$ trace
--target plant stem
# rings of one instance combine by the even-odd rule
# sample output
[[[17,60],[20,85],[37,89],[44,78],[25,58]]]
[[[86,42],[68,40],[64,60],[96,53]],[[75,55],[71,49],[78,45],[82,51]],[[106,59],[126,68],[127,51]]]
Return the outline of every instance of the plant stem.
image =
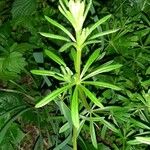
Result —
[[[80,75],[81,65],[80,67],[81,63],[81,49],[82,48],[78,47],[77,52],[76,65],[77,79],[77,83],[80,83]]]
[[[73,128],[73,140],[72,138],[73,142],[73,150],[77,150],[77,130],[74,126]]]

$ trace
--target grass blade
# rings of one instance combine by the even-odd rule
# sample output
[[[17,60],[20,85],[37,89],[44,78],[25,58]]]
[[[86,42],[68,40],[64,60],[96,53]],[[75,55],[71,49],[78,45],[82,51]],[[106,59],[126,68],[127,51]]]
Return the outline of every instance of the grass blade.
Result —
[[[61,88],[59,88],[55,90],[48,95],[34,106],[37,108],[42,107],[46,105],[48,103],[53,100],[57,97],[62,93],[71,87],[73,85],[68,85],[66,86],[65,86]]]

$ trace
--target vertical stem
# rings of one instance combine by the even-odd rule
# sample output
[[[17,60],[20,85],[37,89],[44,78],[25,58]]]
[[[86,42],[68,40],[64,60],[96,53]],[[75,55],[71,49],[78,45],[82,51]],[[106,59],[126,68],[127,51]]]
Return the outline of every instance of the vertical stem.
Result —
[[[76,63],[77,67],[76,65],[77,69],[76,67],[77,71],[76,69],[77,75],[77,82],[80,82],[80,78],[81,64],[81,48],[79,46],[77,49],[77,54]]]
[[[73,150],[77,150],[77,130],[74,126],[73,129]]]
[[[77,72],[76,77],[76,84],[80,84],[80,79],[81,65],[81,55],[82,49],[80,43],[80,31],[78,32],[76,32],[76,42],[77,40],[76,45],[76,49],[77,53],[76,58],[76,65],[75,63],[76,67],[75,70],[76,68],[76,74]],[[75,127],[73,127],[73,136],[72,140],[73,144],[73,150],[77,150],[77,128]]]

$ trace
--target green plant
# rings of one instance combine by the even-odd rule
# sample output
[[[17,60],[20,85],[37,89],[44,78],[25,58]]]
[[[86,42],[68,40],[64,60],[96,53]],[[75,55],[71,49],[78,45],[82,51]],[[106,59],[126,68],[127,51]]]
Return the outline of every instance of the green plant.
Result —
[[[91,139],[93,144],[95,148],[97,148],[97,144],[95,130],[95,122],[99,121],[107,126],[111,130],[117,133],[119,132],[115,127],[105,120],[102,116],[98,117],[94,111],[98,106],[99,110],[104,110],[108,108],[103,105],[103,100],[101,97],[97,98],[95,94],[90,91],[93,86],[105,88],[109,88],[113,90],[121,90],[121,88],[117,86],[112,83],[108,83],[103,81],[98,81],[95,77],[100,74],[106,73],[115,70],[119,70],[122,65],[115,63],[112,61],[106,62],[97,67],[91,67],[94,62],[103,58],[104,54],[98,49],[95,50],[84,65],[82,63],[82,56],[86,51],[88,49],[92,50],[89,45],[95,43],[100,43],[99,37],[110,34],[118,31],[118,29],[114,29],[94,34],[94,32],[99,26],[107,21],[112,15],[108,15],[98,21],[93,25],[89,27],[83,28],[84,23],[91,5],[92,1],[88,3],[87,8],[85,2],[78,0],[79,1],[69,0],[71,1],[63,0],[65,1],[60,0],[59,10],[61,12],[74,28],[74,37],[70,31],[60,24],[54,20],[46,16],[45,17],[48,22],[63,31],[68,37],[49,33],[41,32],[39,33],[43,36],[51,39],[55,39],[65,41],[65,44],[61,47],[59,51],[62,52],[67,50],[72,49],[72,52],[74,68],[69,68],[67,64],[57,55],[53,52],[46,49],[45,52],[48,57],[60,65],[60,69],[54,70],[32,70],[31,72],[37,75],[50,76],[60,81],[61,87],[53,91],[49,94],[43,99],[37,103],[35,107],[38,108],[44,106],[50,102],[50,101],[59,99],[60,100],[66,101],[67,105],[70,109],[69,113],[71,114],[71,120],[66,123],[61,129],[65,131],[69,128],[73,130],[72,142],[74,150],[78,149],[77,148],[77,139],[82,128],[86,120],[90,122],[90,129]]]

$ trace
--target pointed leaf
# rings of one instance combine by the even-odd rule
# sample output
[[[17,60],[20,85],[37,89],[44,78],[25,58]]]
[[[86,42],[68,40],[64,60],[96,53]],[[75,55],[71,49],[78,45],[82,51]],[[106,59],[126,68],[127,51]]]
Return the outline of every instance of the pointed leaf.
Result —
[[[72,134],[70,134],[67,138],[53,149],[54,150],[60,150],[64,148],[69,142],[71,140]]]
[[[66,80],[63,79],[63,75],[56,72],[44,70],[31,70],[32,75],[33,74],[45,76],[51,76],[59,80],[64,81]]]
[[[69,129],[70,127],[69,123],[68,122],[66,123],[60,128],[59,133],[62,133]]]
[[[90,34],[99,26],[103,23],[107,21],[111,16],[112,15],[108,15],[104,17],[97,22],[90,28],[89,33]]]
[[[98,86],[108,88],[115,90],[121,90],[121,88],[112,84],[104,82],[100,82],[90,81],[85,81],[81,83],[88,84]]]
[[[67,43],[62,46],[59,50],[59,52],[63,52],[67,50],[67,49],[73,45],[75,44],[72,42],[68,43]]]
[[[65,33],[74,41],[75,41],[75,39],[71,33],[63,26],[54,20],[50,18],[47,16],[45,16],[46,20],[52,24],[53,25],[57,27],[63,31]]]
[[[79,126],[79,119],[78,104],[78,86],[76,86],[72,97],[71,106],[71,113],[72,121],[74,125],[78,130]]]
[[[94,51],[87,61],[83,69],[80,77],[82,78],[88,69],[94,61],[98,58],[100,51],[99,49],[98,49]]]
[[[142,143],[150,145],[150,137],[136,137],[136,140],[140,142],[141,143]]]
[[[41,35],[48,38],[60,40],[69,42],[71,41],[67,38],[62,36],[49,33],[40,32]]]
[[[120,132],[116,129],[118,128],[113,127],[115,126],[113,125],[107,121],[102,118],[100,122],[102,123],[108,128],[114,132],[118,133]]]
[[[58,57],[60,56],[58,56],[52,52],[48,50],[45,50],[46,55],[50,57],[48,58],[50,58],[54,61],[60,65],[66,66],[65,62],[61,59]]]
[[[106,35],[117,32],[119,29],[113,29],[115,30],[110,30],[106,31],[96,34],[93,36],[88,39],[91,40],[92,40],[100,37]]]
[[[92,102],[96,105],[102,108],[104,107],[96,97],[85,87],[81,85],[80,86],[89,99],[91,99]]]
[[[48,103],[53,100],[57,97],[62,93],[71,87],[73,85],[68,85],[66,86],[65,86],[61,88],[59,88],[55,90],[48,95],[34,106],[37,108],[42,107],[46,105]]]
[[[95,130],[94,126],[93,121],[90,121],[90,133],[93,146],[97,149],[97,145],[98,147],[96,137]]]
[[[82,79],[83,80],[90,78],[98,74],[106,72],[109,72],[116,69],[120,68],[122,65],[120,64],[114,64],[114,65],[100,66],[100,68],[87,75],[87,76]]]

